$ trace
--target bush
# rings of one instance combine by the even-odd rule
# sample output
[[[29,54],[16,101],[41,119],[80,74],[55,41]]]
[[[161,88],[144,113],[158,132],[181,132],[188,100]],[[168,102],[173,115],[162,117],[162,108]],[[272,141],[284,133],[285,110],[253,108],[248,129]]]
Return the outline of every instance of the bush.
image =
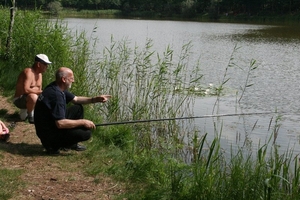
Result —
[[[63,8],[60,2],[58,1],[52,1],[54,2],[50,2],[47,7],[48,7],[48,10],[49,8],[51,14],[56,15],[58,15]]]

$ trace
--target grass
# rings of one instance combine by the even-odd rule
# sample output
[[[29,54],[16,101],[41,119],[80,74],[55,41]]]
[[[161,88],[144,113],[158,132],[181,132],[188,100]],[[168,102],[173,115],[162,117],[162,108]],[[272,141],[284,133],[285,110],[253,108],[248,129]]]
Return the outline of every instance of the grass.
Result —
[[[92,139],[89,143],[89,149],[83,154],[88,161],[83,167],[89,175],[94,176],[95,183],[101,182],[98,175],[104,173],[125,184],[127,192],[115,199],[269,199],[299,199],[299,175],[298,158],[291,150],[281,155],[276,140],[280,126],[280,116],[270,123],[270,139],[256,150],[248,151],[248,147],[241,147],[237,150],[224,150],[221,145],[223,122],[219,120],[214,121],[215,133],[203,133],[192,125],[193,121],[170,121],[154,123],[99,127],[94,131]],[[87,40],[84,32],[72,35],[65,25],[59,21],[52,23],[40,18],[40,12],[33,13],[25,11],[18,14],[16,18],[16,27],[14,31],[15,44],[12,48],[8,58],[4,59],[5,48],[1,48],[0,79],[5,92],[12,93],[17,72],[24,68],[24,63],[30,66],[35,54],[42,52],[48,55],[53,64],[45,75],[44,81],[45,85],[53,80],[53,73],[59,66],[67,66],[72,68],[75,74],[76,81],[71,91],[77,95],[85,95],[110,94],[114,97],[105,104],[90,105],[86,106],[86,118],[99,122],[120,121],[159,118],[168,118],[194,115],[192,110],[195,97],[205,97],[208,86],[203,86],[199,60],[196,65],[191,66],[189,59],[192,52],[192,42],[182,46],[181,54],[175,55],[173,50],[167,46],[162,53],[156,52],[152,49],[153,41],[149,38],[143,47],[136,46],[130,49],[127,40],[115,41],[111,37],[111,45],[105,48],[101,54],[89,45],[97,43]],[[227,72],[231,67],[236,67],[234,63],[234,52],[239,49],[236,46],[229,60],[223,79],[219,85],[214,86],[211,95],[216,95],[218,100],[222,97],[226,84],[230,79]],[[245,84],[241,86],[239,102],[247,87],[251,86],[251,72],[256,69],[255,61],[251,61],[249,67],[243,69],[247,77]],[[0,26],[7,27],[7,22],[5,17],[0,19]],[[207,134],[214,134],[214,138],[209,142]],[[1,36],[1,45],[4,45],[5,37]],[[75,156],[69,158],[68,162],[79,158]],[[4,16],[8,16],[5,10],[0,10]],[[95,54],[99,55],[97,59],[91,59]],[[0,188],[0,193],[6,192]]]
[[[22,174],[22,170],[6,169],[0,169],[0,175],[1,173],[0,180],[0,199],[5,200],[11,199],[13,197],[14,191],[23,186],[24,183],[20,182],[19,176]]]

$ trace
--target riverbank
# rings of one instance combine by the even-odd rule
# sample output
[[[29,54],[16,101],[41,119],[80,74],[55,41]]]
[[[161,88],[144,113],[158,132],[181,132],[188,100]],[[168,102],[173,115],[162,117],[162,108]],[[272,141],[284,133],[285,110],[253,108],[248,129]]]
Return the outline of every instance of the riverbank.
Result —
[[[7,199],[30,200],[41,199],[62,199],[66,200],[83,199],[87,200],[98,199],[108,200],[123,192],[122,184],[116,182],[104,175],[98,174],[96,179],[100,180],[97,184],[94,178],[86,174],[85,167],[88,162],[85,156],[85,152],[79,152],[73,151],[63,152],[57,156],[50,156],[46,154],[38,138],[35,133],[34,125],[21,121],[19,121],[16,108],[12,105],[9,98],[5,97],[0,94],[0,102],[1,106],[0,119],[10,128],[10,137],[7,143],[0,142],[0,170],[1,174],[0,183],[0,199],[4,200]]]

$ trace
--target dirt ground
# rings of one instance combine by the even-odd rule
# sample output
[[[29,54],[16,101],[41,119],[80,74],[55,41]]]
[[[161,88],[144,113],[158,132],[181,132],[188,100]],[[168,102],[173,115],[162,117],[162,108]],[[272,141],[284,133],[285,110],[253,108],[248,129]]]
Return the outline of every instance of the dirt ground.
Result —
[[[0,165],[1,168],[16,169],[20,169],[24,170],[20,178],[26,185],[15,193],[12,199],[17,200],[74,200],[78,199],[89,200],[101,199],[105,200],[112,199],[116,195],[122,193],[121,185],[106,177],[97,177],[100,182],[96,184],[93,177],[90,177],[84,173],[83,168],[84,161],[79,159],[76,163],[72,163],[68,162],[68,156],[74,155],[79,157],[82,152],[70,151],[61,153],[60,155],[52,156],[46,154],[38,138],[35,133],[34,125],[19,120],[19,116],[15,114],[16,109],[9,99],[0,95],[0,107],[2,120],[10,128],[10,137],[7,143],[1,142],[0,147],[1,154]]]

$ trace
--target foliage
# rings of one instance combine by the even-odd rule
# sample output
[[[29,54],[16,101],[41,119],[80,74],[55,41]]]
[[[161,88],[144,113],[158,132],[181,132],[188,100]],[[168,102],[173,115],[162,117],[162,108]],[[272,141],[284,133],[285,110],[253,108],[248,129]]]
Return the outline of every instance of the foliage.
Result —
[[[59,11],[58,8],[60,9],[59,2],[65,9],[86,10],[107,10],[116,9],[121,11],[124,16],[128,15],[132,16],[147,17],[175,17],[179,16],[183,18],[192,19],[208,15],[211,20],[218,20],[222,15],[229,19],[233,18],[238,19],[250,20],[255,16],[261,16],[265,18],[264,16],[280,15],[294,15],[296,20],[299,21],[299,14],[300,2],[299,0],[289,1],[267,0],[218,0],[214,1],[208,0],[172,0],[174,1],[166,0],[156,1],[142,0],[101,0],[89,1],[67,0],[63,0],[51,2],[42,0],[30,0],[28,1],[17,1],[18,7],[22,9],[35,9],[40,8],[44,10]],[[0,5],[7,7],[11,6],[6,0],[0,0]],[[55,10],[52,5],[50,8],[49,5],[55,4]]]
[[[58,15],[63,8],[62,7],[61,3],[58,1],[52,1],[54,2],[50,2],[47,7],[50,11],[50,13],[54,15]]]

